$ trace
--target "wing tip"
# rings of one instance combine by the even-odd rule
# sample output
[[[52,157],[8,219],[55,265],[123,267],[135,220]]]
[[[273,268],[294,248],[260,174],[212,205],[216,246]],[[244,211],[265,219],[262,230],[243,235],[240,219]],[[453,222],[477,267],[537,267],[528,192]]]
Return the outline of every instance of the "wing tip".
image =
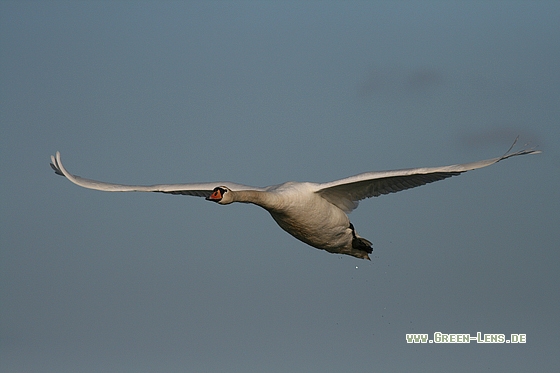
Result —
[[[519,150],[520,151],[511,152],[511,151],[514,147],[519,139],[519,135],[518,135],[511,146],[510,147],[503,156],[498,159],[498,161],[499,161],[515,156],[524,155],[539,154],[543,152],[540,150],[536,150],[535,147],[528,148]],[[529,146],[525,143],[525,147]]]
[[[62,176],[66,176],[65,175],[62,170],[61,166],[60,153],[58,150],[55,154],[55,156],[52,155],[50,156],[51,160],[50,167],[54,170],[55,174]]]
[[[504,154],[498,161],[500,161],[511,157],[523,155],[526,155],[539,154],[543,152],[541,150],[529,149],[523,149],[515,152],[509,153]]]

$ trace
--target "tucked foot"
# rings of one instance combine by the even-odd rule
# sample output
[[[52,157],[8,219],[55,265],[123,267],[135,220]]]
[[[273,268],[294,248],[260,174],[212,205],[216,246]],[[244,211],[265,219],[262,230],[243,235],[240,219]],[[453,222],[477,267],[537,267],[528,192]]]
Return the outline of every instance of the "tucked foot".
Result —
[[[368,253],[368,254],[373,252],[372,243],[368,240],[364,238],[360,237],[356,235],[354,227],[352,223],[351,222],[349,227],[352,231],[352,237],[353,235],[352,244],[352,248]]]

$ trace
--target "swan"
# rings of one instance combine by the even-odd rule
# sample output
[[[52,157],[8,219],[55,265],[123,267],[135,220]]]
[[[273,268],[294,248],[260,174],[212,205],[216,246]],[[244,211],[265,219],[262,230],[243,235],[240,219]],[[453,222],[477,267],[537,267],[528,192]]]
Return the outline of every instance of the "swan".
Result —
[[[372,242],[358,235],[347,214],[356,208],[360,200],[400,191],[458,175],[464,172],[489,166],[511,157],[529,154],[537,154],[541,151],[528,149],[510,153],[515,143],[501,157],[470,163],[428,168],[418,168],[376,172],[368,172],[326,183],[291,182],[265,187],[255,187],[228,182],[193,183],[185,184],[164,184],[147,186],[114,184],[87,179],[69,173],[62,164],[60,152],[56,151],[56,156],[51,156],[51,166],[56,174],[63,176],[73,183],[82,187],[96,190],[112,192],[156,192],[203,197],[207,200],[223,205],[237,202],[254,204],[267,210],[280,227],[299,240],[313,247],[332,253],[349,255],[358,258],[370,260],[369,255],[372,251]]]

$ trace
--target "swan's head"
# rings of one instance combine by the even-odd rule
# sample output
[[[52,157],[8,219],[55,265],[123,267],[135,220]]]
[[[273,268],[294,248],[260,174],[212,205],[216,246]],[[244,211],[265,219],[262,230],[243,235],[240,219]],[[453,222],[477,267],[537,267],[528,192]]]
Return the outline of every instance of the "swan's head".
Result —
[[[214,188],[210,196],[206,197],[206,200],[216,202],[220,204],[228,204],[233,202],[233,198],[231,190],[228,187],[224,186],[220,186],[215,188]]]

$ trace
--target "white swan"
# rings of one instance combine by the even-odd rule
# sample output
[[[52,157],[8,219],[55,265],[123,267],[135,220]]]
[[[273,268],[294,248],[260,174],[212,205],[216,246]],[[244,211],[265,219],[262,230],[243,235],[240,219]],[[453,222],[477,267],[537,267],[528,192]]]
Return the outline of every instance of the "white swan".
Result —
[[[471,163],[429,168],[421,168],[376,172],[369,172],[326,183],[292,182],[261,188],[226,182],[218,182],[191,184],[167,184],[146,186],[113,184],[83,178],[70,174],[62,165],[60,153],[56,151],[56,157],[51,156],[51,166],[56,174],[64,176],[75,184],[87,188],[104,191],[117,192],[139,191],[144,192],[157,192],[198,196],[224,205],[234,202],[252,203],[266,209],[281,228],[298,239],[313,247],[333,253],[344,254],[364,259],[369,259],[368,254],[372,252],[371,242],[359,236],[350,222],[347,214],[357,207],[360,200],[412,188],[460,174],[467,171],[485,167],[514,156],[541,153],[535,150],[522,150],[510,153],[513,146],[502,157]]]

